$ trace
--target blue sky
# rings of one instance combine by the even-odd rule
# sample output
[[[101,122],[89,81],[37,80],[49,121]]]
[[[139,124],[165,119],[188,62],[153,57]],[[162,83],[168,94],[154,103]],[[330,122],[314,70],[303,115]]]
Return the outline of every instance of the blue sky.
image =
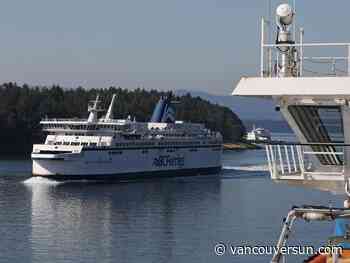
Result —
[[[60,84],[67,87],[83,86],[89,88],[100,88],[112,85],[130,88],[143,87],[147,89],[182,89],[199,90],[219,94],[229,94],[241,75],[255,75],[258,69],[259,57],[259,16],[268,14],[268,0],[146,0],[103,0],[99,1],[85,0],[38,0],[26,1],[12,0],[2,1],[0,21],[0,82],[11,81],[33,85],[43,85]],[[306,41],[333,41],[350,42],[350,33],[348,29],[348,13],[350,2],[345,0],[326,1],[312,0],[305,1],[297,0],[297,18],[299,23],[304,23]],[[272,0],[273,7],[281,2]]]

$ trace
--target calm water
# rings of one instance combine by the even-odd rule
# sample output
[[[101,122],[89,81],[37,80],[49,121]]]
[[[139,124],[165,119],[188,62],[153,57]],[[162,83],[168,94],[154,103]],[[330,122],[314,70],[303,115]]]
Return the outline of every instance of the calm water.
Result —
[[[36,178],[29,179],[31,165],[30,161],[0,161],[0,262],[122,262],[185,262],[189,263],[216,262],[268,262],[270,257],[245,256],[241,257],[229,255],[215,256],[214,245],[219,242],[235,245],[274,245],[280,231],[282,220],[292,205],[311,204],[327,204],[331,201],[334,206],[341,204],[343,197],[320,192],[274,184],[267,178],[264,151],[243,151],[224,154],[224,169],[222,174],[218,176],[179,178],[109,184],[100,184],[84,182],[74,183],[58,183]],[[321,244],[326,236],[332,233],[332,225],[325,223],[308,224],[299,222],[296,226],[297,233],[292,237],[292,243],[301,238],[308,244]]]

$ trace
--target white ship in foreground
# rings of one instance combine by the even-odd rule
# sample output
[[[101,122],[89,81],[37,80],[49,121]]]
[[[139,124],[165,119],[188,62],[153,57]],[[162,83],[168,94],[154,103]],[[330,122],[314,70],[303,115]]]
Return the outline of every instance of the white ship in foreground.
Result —
[[[298,143],[270,143],[266,145],[266,154],[270,173],[273,180],[280,183],[284,182],[292,185],[334,192],[339,194],[346,195],[344,206],[339,208],[317,205],[305,205],[292,208],[283,222],[283,227],[274,252],[271,262],[302,262],[285,260],[287,256],[315,253],[303,262],[318,263],[336,262],[341,263],[350,262],[350,127],[350,43],[303,43],[304,30],[300,29],[299,41],[296,43],[294,16],[295,12],[289,4],[280,4],[276,11],[277,30],[276,35],[276,42],[272,44],[266,43],[267,35],[265,29],[268,24],[273,29],[273,22],[262,19],[261,50],[261,64],[260,77],[242,78],[234,91],[232,95],[271,98],[276,102],[276,110],[280,111],[298,139]],[[320,241],[326,246],[318,251],[307,248],[305,242],[294,251],[288,249],[287,242],[291,234],[293,224],[297,219],[308,221],[335,221],[335,234]],[[304,235],[312,236],[311,232]],[[317,6],[312,10],[317,12]],[[345,55],[340,53],[346,51]]]
[[[222,138],[220,133],[211,131],[205,128],[203,124],[187,123],[180,121],[175,121],[173,108],[171,106],[171,95],[161,98],[155,108],[150,122],[138,122],[127,119],[112,119],[113,106],[115,99],[114,95],[106,115],[98,119],[98,114],[103,110],[99,108],[99,96],[88,109],[89,115],[88,119],[46,119],[41,121],[42,128],[48,133],[44,144],[35,144],[31,155],[33,162],[32,172],[34,176],[48,177],[58,180],[90,179],[99,180],[164,176],[174,176],[195,175],[216,173],[221,170]]]

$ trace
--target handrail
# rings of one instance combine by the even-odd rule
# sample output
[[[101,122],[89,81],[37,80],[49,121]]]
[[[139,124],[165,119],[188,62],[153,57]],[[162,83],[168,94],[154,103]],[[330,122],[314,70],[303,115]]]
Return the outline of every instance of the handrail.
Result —
[[[266,144],[266,152],[268,165],[272,179],[276,179],[321,180],[344,180],[345,176],[345,165],[346,159],[344,159],[344,148],[350,145],[350,144],[338,143],[276,143]],[[321,146],[318,148],[313,150],[313,146]],[[308,178],[308,175],[312,175],[312,178]],[[324,149],[321,148],[322,145]]]
[[[68,121],[81,122],[88,123],[88,121],[87,119],[77,118],[49,118],[45,119],[42,119],[41,122],[57,122]],[[127,120],[121,119],[111,119],[107,121],[102,120],[97,123],[114,123],[121,122],[130,123],[132,122]],[[94,124],[96,123],[92,123],[90,124]]]
[[[266,39],[265,28],[267,25],[270,29],[271,24],[262,17],[261,24],[260,63],[260,77],[277,77],[292,76],[298,78],[298,77],[313,76],[325,77],[340,76],[350,76],[350,43],[329,43],[315,42],[304,43],[304,30],[300,28],[299,42],[295,42],[286,43],[282,42],[278,43],[271,43],[267,37]],[[281,49],[288,49],[295,54],[290,55],[294,63],[293,70],[286,75],[283,75],[284,71],[281,71],[283,62]],[[308,56],[304,52],[312,48],[317,49],[323,48],[328,50],[323,51],[313,52],[313,56]],[[313,66],[311,63],[318,63],[320,60],[328,66],[322,68]],[[332,50],[342,49],[344,48],[348,49],[342,54],[336,53]],[[293,38],[296,41],[295,32]],[[333,57],[332,54],[336,54]]]
[[[350,144],[334,142],[335,143],[318,143],[314,142],[304,143],[295,142],[277,141],[273,141],[271,142],[265,142],[267,143],[262,142],[261,144],[270,145],[284,145],[307,146],[350,146]]]
[[[297,219],[307,221],[305,222],[316,221],[326,221],[330,222],[340,218],[350,218],[350,209],[340,208],[336,208],[317,206],[304,206],[300,207],[294,207],[289,211],[287,216],[284,220],[282,229],[276,245],[276,249],[270,263],[277,263],[281,262],[283,258],[282,249],[286,244],[291,235],[293,226]],[[331,252],[331,256],[337,256],[342,250],[340,246],[335,246],[336,244],[330,242],[330,246],[334,246]],[[349,241],[349,238],[345,236],[342,236],[342,240]]]
[[[261,46],[266,47],[333,47],[345,47],[350,46],[350,43],[321,43],[323,42],[317,43],[317,42],[315,43],[303,43],[285,44],[264,44]]]

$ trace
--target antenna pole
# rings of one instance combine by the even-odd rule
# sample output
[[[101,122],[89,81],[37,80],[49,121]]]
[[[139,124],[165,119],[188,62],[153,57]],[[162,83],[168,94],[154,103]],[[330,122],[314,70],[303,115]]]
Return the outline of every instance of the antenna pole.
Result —
[[[350,76],[350,46],[349,44],[347,48],[348,50],[348,59],[347,57],[348,66],[347,64],[348,70],[348,76]]]
[[[296,14],[295,16],[296,12],[296,0],[293,0],[293,10],[294,8],[293,12],[294,12],[293,18],[294,16],[293,31],[293,38],[295,42],[296,40],[296,24],[297,26],[296,21]]]
[[[272,5],[271,0],[269,0],[269,7],[268,5],[269,10],[268,15],[269,15],[268,20],[269,18],[268,25],[269,25],[268,32],[268,38],[269,38],[268,42],[271,43],[272,41],[272,20],[273,22],[272,17]]]
[[[263,77],[264,77],[264,54],[265,32],[265,21],[264,17],[262,17],[261,22],[261,53],[260,70],[260,76]]]
[[[299,68],[300,66],[299,71],[299,76],[303,76],[303,58],[304,60],[303,53],[303,45],[304,29],[302,28],[300,28],[300,57]]]

